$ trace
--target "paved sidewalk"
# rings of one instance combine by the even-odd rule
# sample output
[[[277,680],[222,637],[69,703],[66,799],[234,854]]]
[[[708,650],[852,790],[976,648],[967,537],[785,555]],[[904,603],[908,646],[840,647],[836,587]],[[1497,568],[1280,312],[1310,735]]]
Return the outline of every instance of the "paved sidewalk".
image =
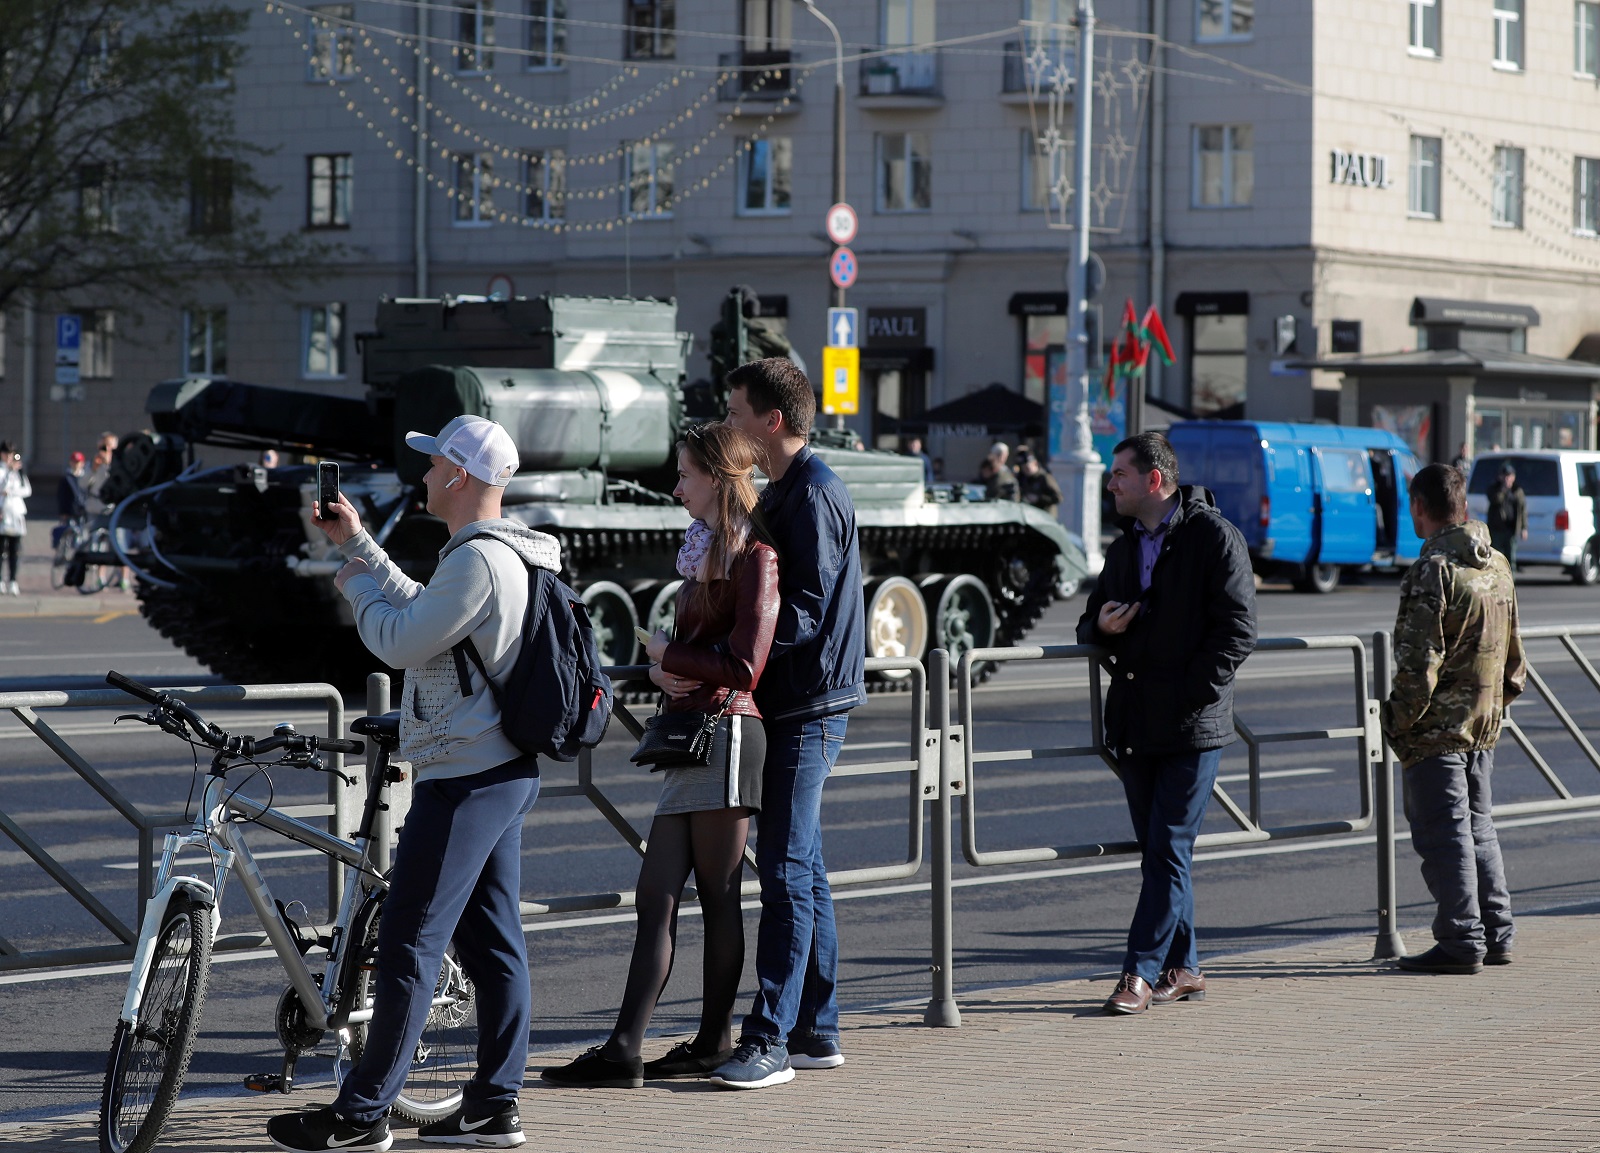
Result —
[[[849,1063],[838,1070],[800,1073],[791,1085],[739,1094],[696,1083],[655,1082],[638,1091],[552,1089],[533,1077],[521,1100],[529,1150],[545,1153],[753,1150],[867,1151],[1210,1151],[1501,1150],[1600,1151],[1600,918],[1566,914],[1521,918],[1515,964],[1470,977],[1415,976],[1369,961],[1371,938],[1346,938],[1231,957],[1209,964],[1209,1000],[1154,1009],[1141,1018],[1108,1018],[1099,1013],[1111,981],[1071,981],[982,992],[962,997],[963,1027],[949,1031],[922,1027],[920,1007],[848,1014],[842,1032]],[[207,1151],[271,1149],[262,1127],[272,1112],[331,1099],[326,1084],[288,1098],[249,1097],[182,1101],[158,1148]],[[70,1149],[94,1147],[94,1117],[0,1127],[0,1149]],[[424,1148],[410,1127],[396,1127],[396,1149]],[[1413,951],[1431,943],[1412,936]]]

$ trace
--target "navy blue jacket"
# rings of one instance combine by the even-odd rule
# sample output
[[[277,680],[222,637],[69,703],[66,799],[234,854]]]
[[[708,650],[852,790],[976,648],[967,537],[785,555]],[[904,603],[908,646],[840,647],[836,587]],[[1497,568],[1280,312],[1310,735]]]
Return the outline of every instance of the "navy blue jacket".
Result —
[[[780,480],[768,484],[761,497],[762,510],[779,557],[779,614],[767,664],[753,696],[764,718],[774,721],[806,720],[848,710],[864,702],[865,620],[857,528],[853,503],[843,481],[807,446],[796,456]]]

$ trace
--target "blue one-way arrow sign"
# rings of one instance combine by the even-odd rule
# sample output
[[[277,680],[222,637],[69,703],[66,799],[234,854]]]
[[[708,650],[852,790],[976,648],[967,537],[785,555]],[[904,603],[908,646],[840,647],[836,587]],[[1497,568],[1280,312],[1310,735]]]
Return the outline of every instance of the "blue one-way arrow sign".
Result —
[[[858,347],[859,316],[858,309],[851,307],[830,307],[828,311],[828,330],[827,343],[829,347],[852,348]]]

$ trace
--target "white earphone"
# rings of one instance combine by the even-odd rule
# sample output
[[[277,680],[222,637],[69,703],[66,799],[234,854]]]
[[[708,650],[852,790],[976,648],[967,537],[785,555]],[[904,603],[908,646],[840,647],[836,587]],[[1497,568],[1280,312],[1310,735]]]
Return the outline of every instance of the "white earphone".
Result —
[[[460,484],[463,478],[458,475],[454,477],[445,484],[445,489],[451,489]]]

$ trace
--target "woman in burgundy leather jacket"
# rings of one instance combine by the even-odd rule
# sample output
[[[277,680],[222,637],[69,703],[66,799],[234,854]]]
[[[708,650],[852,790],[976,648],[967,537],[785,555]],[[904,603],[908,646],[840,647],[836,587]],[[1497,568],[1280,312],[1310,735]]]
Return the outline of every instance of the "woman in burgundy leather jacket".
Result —
[[[742,866],[751,813],[758,810],[766,742],[760,715],[751,697],[767,659],[779,610],[778,559],[753,522],[758,496],[752,480],[760,449],[754,440],[722,422],[690,429],[678,452],[679,482],[673,493],[694,518],[677,561],[682,583],[677,602],[674,640],[659,631],[646,646],[652,681],[664,691],[666,711],[722,712],[708,766],[667,770],[636,889],[637,931],[623,1002],[611,1038],[566,1065],[543,1070],[544,1080],[573,1087],[639,1087],[645,1078],[705,1076],[727,1060],[732,1051],[732,1012],[745,957],[740,894]],[[647,1064],[640,1059],[642,1038],[672,966],[679,901],[692,868],[703,914],[705,938],[702,1014],[698,1035]]]

